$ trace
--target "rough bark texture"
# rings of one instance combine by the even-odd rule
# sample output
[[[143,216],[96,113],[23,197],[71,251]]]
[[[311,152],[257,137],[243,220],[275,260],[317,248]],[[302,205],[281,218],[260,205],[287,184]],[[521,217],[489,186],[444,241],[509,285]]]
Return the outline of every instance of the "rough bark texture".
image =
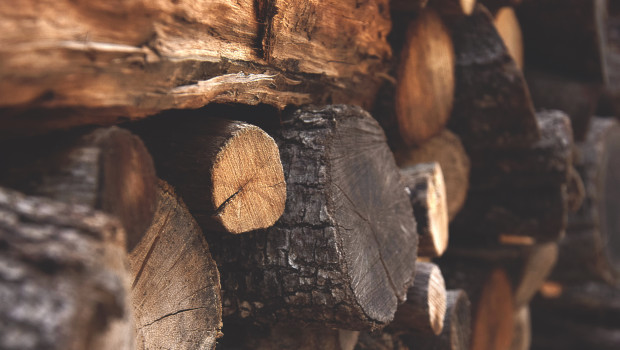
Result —
[[[0,176],[0,182],[12,188],[18,189],[28,194],[43,196],[73,204],[80,204],[106,212],[119,218],[127,233],[127,249],[131,250],[141,238],[151,221],[155,210],[156,202],[156,179],[154,166],[150,155],[140,138],[121,128],[111,127],[97,129],[90,132],[55,133],[44,137],[7,142],[1,147],[4,151],[0,152],[0,161],[5,167]]]
[[[145,235],[129,257],[132,281],[131,293],[137,333],[136,338],[138,349],[215,349],[216,339],[221,335],[220,331],[222,324],[222,307],[219,274],[201,230],[183,203],[168,184],[160,180],[158,187],[158,204],[155,216]]]
[[[523,42],[521,30],[519,23],[514,10],[512,7],[502,7],[495,10],[492,8],[487,6],[492,13],[494,13],[494,23],[498,33],[502,39],[508,51],[518,68],[522,70],[524,65],[523,48]]]
[[[388,0],[374,0],[366,2],[332,0],[319,3],[311,1],[294,2],[289,0],[191,1],[110,1],[100,4],[88,2],[26,0],[17,7],[7,3],[0,5],[1,32],[5,33],[0,42],[0,93],[0,107],[6,108],[0,121],[2,137],[85,124],[118,122],[119,117],[139,118],[172,108],[197,108],[211,102],[266,103],[282,108],[287,104],[320,103],[348,103],[363,104],[372,101],[383,65],[390,55],[390,48],[385,39],[390,29]],[[23,116],[24,108],[65,109],[54,118],[35,116],[37,123]]]
[[[396,151],[395,156],[397,162],[401,167],[410,166],[421,163],[438,162],[442,169],[444,176],[446,191],[446,197],[448,212],[448,216],[451,221],[454,218],[465,202],[469,186],[470,170],[470,160],[459,138],[449,131],[445,130],[420,147],[408,149],[403,148]]]
[[[100,212],[91,210],[84,206],[72,205],[37,197],[28,197],[10,190],[0,189],[0,301],[0,347],[4,349],[91,349],[100,350],[135,349],[133,322],[129,297],[129,283],[125,257],[125,234],[118,221]]]
[[[456,59],[455,80],[456,81],[454,107],[448,125],[461,139],[469,152],[495,148],[515,148],[526,147],[536,142],[540,135],[528,89],[522,74],[507,50],[493,23],[493,18],[482,5],[477,5],[472,15],[447,22],[451,30]]]
[[[401,174],[402,180],[408,191],[410,200],[413,210],[417,225],[417,231],[419,235],[418,255],[424,257],[436,257],[441,256],[447,247],[449,238],[448,225],[448,213],[446,195],[446,191],[443,174],[439,163],[424,163],[401,169]]]
[[[260,128],[243,122],[201,116],[183,118],[171,117],[145,121],[132,126],[133,130],[142,136],[153,155],[159,176],[177,188],[179,193],[203,229],[224,231],[236,234],[272,226],[282,214],[286,199],[286,188],[278,148],[274,140]]]
[[[251,350],[270,350],[274,349],[289,350],[312,350],[316,349],[333,350],[353,350],[358,340],[359,332],[328,328],[312,327],[300,327],[295,325],[285,324],[274,325],[269,331],[267,335],[256,335],[246,336],[244,344],[233,346],[218,346],[218,349]]]
[[[406,303],[399,305],[394,320],[389,326],[395,329],[402,329],[408,331],[412,331],[437,335],[440,334],[444,326],[444,318],[446,310],[446,292],[445,285],[441,271],[437,265],[430,263],[418,262],[416,268],[416,273],[413,286],[408,290]]]
[[[417,245],[417,236],[410,202],[381,128],[370,115],[358,107],[337,105],[319,108],[310,107],[292,112],[285,117],[278,141],[287,184],[287,205],[282,218],[270,229],[233,237],[209,234],[208,238],[222,275],[225,314],[235,314],[242,318],[252,316],[259,321],[300,321],[355,330],[378,328],[391,321],[398,302],[403,300],[414,276]]]

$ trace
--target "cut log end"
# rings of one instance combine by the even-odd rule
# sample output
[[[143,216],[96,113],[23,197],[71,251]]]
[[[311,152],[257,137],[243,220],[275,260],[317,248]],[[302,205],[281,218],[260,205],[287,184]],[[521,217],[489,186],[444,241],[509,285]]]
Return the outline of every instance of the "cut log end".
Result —
[[[286,199],[286,187],[279,152],[275,141],[258,127],[243,123],[218,153],[212,171],[213,195],[213,204],[216,209],[216,217],[227,232],[234,233],[240,233],[272,226],[283,213]]]
[[[509,53],[515,62],[518,68],[522,70],[524,61],[523,56],[523,43],[521,31],[519,23],[514,10],[512,7],[501,7],[494,16],[494,23],[501,38],[506,46]]]
[[[491,273],[484,285],[478,299],[476,308],[474,312],[474,321],[472,327],[472,339],[471,350],[485,350],[508,349],[512,340],[514,319],[512,318],[513,308],[513,298],[510,281],[503,269],[495,269]]]
[[[421,12],[420,16],[411,22],[407,30],[405,45],[401,53],[395,97],[395,107],[401,138],[408,145],[412,146],[421,144],[440,132],[446,124],[452,109],[454,90],[454,55],[452,42],[448,30],[437,13],[430,8]]]

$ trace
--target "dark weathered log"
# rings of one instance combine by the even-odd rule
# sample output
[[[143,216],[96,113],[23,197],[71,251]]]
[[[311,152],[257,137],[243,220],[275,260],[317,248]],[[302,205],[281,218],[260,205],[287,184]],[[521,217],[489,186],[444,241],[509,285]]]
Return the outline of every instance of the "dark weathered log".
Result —
[[[126,268],[125,245],[125,234],[119,222],[102,213],[83,206],[73,205],[37,197],[28,197],[10,190],[0,188],[0,348],[10,350],[58,349],[131,350],[135,346],[133,322],[129,297],[129,280]]]
[[[129,256],[132,281],[131,293],[137,333],[137,349],[165,348],[170,349],[214,349],[222,323],[222,304],[220,294],[219,274],[201,230],[183,203],[168,184],[160,180],[158,187],[158,204],[154,219],[143,238]]]
[[[495,7],[502,4],[492,5],[487,3],[492,1],[482,1],[494,15],[494,23],[498,33],[502,39],[508,51],[518,68],[522,70],[524,62],[523,53],[523,42],[521,30],[516,14],[512,7]],[[500,0],[499,3],[504,2],[519,2],[522,0]]]
[[[390,55],[390,48],[385,39],[390,29],[388,0],[375,0],[364,2],[335,0],[297,3],[289,0],[257,1],[248,0],[195,2],[187,0],[148,2],[109,1],[104,4],[66,0],[42,3],[37,0],[26,0],[18,7],[2,6],[0,17],[3,32],[0,55],[0,107],[5,107],[0,120],[1,137],[85,124],[117,123],[120,117],[139,118],[169,109],[197,108],[211,102],[256,104],[265,103],[282,108],[288,104],[321,103],[349,103],[365,105],[372,101],[383,65]],[[54,118],[36,115],[37,123],[24,119],[21,113],[25,107],[66,109]]]
[[[404,168],[400,171],[403,182],[409,195],[417,225],[417,231],[419,235],[418,255],[424,257],[436,257],[441,256],[447,247],[449,238],[448,225],[448,213],[446,197],[446,191],[443,174],[439,163],[423,163]]]
[[[267,335],[246,334],[242,340],[243,344],[232,346],[221,346],[222,349],[246,350],[270,350],[274,349],[289,350],[312,350],[316,349],[335,350],[353,350],[358,341],[359,332],[327,328],[307,327],[301,327],[296,325],[284,324],[272,326]]]
[[[183,119],[171,117],[145,121],[132,127],[135,132],[141,135],[154,157],[158,175],[175,187],[198,222],[204,229],[240,233],[269,227],[282,215],[286,199],[286,187],[278,148],[274,140],[260,128],[243,122],[199,116],[191,116]]]
[[[127,233],[127,247],[129,251],[138,243],[151,221],[155,210],[156,202],[156,179],[154,166],[150,155],[140,138],[121,128],[111,127],[97,129],[88,133],[60,133],[38,138],[8,142],[2,146],[3,150],[0,154],[3,170],[0,174],[0,182],[12,188],[18,189],[28,194],[45,196],[68,203],[86,205],[113,215],[119,218]]]
[[[521,71],[511,57],[493,23],[493,18],[482,5],[477,5],[472,15],[447,22],[451,30],[456,60],[455,77],[455,97],[453,109],[448,125],[461,139],[466,148],[471,152],[495,148],[521,148],[533,144],[539,139],[540,135],[528,89]]]
[[[601,90],[599,84],[581,82],[576,80],[545,72],[538,71],[531,69],[527,69],[525,75],[530,91],[534,105],[539,109],[555,109],[564,111],[570,118],[575,141],[583,141],[589,129],[591,120],[596,108]]]
[[[440,335],[434,335],[414,333],[404,334],[400,336],[404,343],[413,349],[442,350],[464,350],[469,349],[471,341],[471,305],[466,293],[461,290],[451,290],[446,293],[447,306],[444,321],[444,326]]]
[[[337,105],[320,108],[310,107],[294,111],[286,116],[278,139],[287,186],[287,204],[282,218],[270,229],[239,236],[208,234],[208,239],[222,276],[225,315],[254,318],[258,322],[294,320],[354,330],[379,328],[391,321],[399,301],[403,301],[414,277],[417,243],[413,210],[383,132],[374,119],[359,107]]]
[[[446,310],[446,292],[445,285],[441,271],[438,266],[432,263],[417,262],[416,267],[416,273],[413,286],[408,289],[406,302],[399,306],[390,327],[407,331],[412,331],[437,335],[441,333],[444,325],[444,318]]]
[[[362,332],[359,337],[355,350],[410,350],[410,347],[405,345],[401,338],[396,335],[388,333],[383,332],[375,333],[366,333]]]
[[[514,320],[514,324],[513,339],[511,344],[509,350],[529,350],[531,345],[531,337],[532,331],[531,326],[529,306],[523,306],[514,312],[513,316]]]
[[[575,167],[572,167],[570,171],[568,180],[567,185],[568,207],[569,213],[576,213],[581,207],[585,198],[585,186],[581,177]]]
[[[446,191],[446,197],[449,219],[452,220],[464,204],[469,186],[470,168],[470,161],[458,137],[446,130],[420,147],[408,149],[403,148],[396,151],[395,156],[398,164],[402,167],[410,166],[421,163],[436,162],[440,164],[444,176]]]

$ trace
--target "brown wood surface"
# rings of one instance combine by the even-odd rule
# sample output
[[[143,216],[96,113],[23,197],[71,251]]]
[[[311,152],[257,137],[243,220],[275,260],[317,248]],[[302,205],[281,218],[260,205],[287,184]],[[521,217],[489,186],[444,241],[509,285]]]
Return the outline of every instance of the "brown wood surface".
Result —
[[[495,11],[489,6],[489,10],[494,13],[494,24],[508,51],[518,68],[522,70],[524,65],[523,50],[523,42],[521,30],[519,23],[514,10],[512,7],[505,6],[499,8]],[[511,2],[515,0],[507,0]]]

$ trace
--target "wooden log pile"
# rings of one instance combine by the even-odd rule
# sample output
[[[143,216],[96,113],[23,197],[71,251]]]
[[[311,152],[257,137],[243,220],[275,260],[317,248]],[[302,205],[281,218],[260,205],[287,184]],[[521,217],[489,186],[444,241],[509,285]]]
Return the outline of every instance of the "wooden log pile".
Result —
[[[620,6],[612,0],[308,0],[114,1],[103,2],[24,0],[19,6],[0,0],[0,271],[0,349],[213,349],[444,350],[619,349],[620,341],[620,125],[615,116],[620,115]]]

